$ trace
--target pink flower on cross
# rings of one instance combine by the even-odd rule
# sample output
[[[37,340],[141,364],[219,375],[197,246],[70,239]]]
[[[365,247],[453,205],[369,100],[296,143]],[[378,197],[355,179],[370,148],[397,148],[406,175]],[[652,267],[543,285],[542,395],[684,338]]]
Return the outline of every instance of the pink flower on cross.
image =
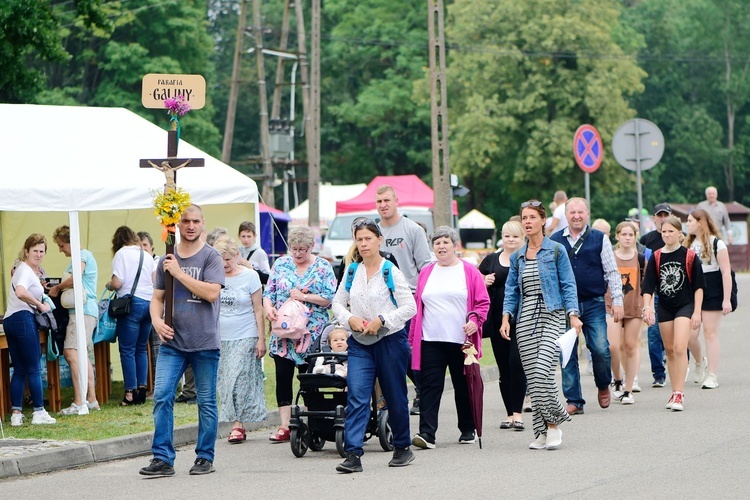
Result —
[[[168,98],[164,100],[164,105],[170,115],[175,116],[184,116],[191,108],[189,103],[185,99],[184,95],[178,95],[173,98]]]

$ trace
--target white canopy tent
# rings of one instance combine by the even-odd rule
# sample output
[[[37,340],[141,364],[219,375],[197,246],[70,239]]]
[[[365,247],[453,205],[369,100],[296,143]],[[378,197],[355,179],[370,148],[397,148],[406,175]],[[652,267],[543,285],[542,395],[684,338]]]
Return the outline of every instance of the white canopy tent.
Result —
[[[458,220],[458,224],[460,229],[495,229],[496,226],[494,220],[482,213],[476,209],[473,209]]]
[[[164,189],[164,174],[154,169],[139,169],[139,159],[166,157],[167,131],[125,109],[80,107],[0,104],[0,160],[3,166],[0,178],[0,230],[3,291],[9,288],[9,269],[28,234],[39,232],[48,235],[48,254],[52,229],[61,223],[59,213],[66,212],[71,232],[71,262],[80,262],[82,217],[86,223],[83,227],[88,246],[99,262],[100,285],[109,279],[103,259],[112,254],[107,249],[115,227],[128,223],[134,230],[149,229],[156,235],[160,229],[152,211],[152,191]],[[202,206],[208,223],[210,211],[225,225],[251,218],[258,222],[258,212],[254,207],[258,200],[256,182],[186,142],[180,141],[178,153],[179,158],[204,158],[205,168],[182,168],[177,173],[177,185],[190,193],[193,202]],[[79,366],[86,367],[86,341],[83,317],[83,295],[75,293]],[[81,266],[73,266],[74,289],[82,290]],[[87,393],[86,369],[80,371],[82,392]],[[68,261],[58,257],[52,263],[67,266]]]

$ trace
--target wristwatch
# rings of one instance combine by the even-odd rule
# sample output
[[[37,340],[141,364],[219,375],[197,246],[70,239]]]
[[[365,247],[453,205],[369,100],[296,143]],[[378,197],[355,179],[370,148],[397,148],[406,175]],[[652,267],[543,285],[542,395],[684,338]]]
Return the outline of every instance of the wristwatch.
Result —
[[[383,326],[385,326],[385,322],[386,323],[383,315],[381,314],[382,315],[378,315],[378,317],[381,322]]]

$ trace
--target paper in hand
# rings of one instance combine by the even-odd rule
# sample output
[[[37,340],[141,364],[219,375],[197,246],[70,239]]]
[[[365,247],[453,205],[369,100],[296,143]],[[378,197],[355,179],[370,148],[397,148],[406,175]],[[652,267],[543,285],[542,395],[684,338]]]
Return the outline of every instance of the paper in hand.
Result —
[[[562,367],[564,368],[567,364],[570,359],[573,350],[575,346],[576,341],[578,337],[578,333],[575,328],[571,328],[557,339],[555,342],[560,348],[562,356]]]

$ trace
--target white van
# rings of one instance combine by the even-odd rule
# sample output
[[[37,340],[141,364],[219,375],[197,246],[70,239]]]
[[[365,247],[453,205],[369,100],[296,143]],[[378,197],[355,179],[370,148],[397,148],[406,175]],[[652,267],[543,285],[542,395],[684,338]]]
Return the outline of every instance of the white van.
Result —
[[[351,222],[360,217],[365,217],[380,222],[380,216],[376,210],[364,212],[351,212],[337,215],[329,225],[328,232],[324,240],[320,256],[330,261],[334,269],[334,273],[338,275],[338,268],[353,243]],[[434,223],[432,209],[417,207],[399,207],[399,214],[417,222],[422,223],[427,227],[427,234],[431,234],[434,228]]]

